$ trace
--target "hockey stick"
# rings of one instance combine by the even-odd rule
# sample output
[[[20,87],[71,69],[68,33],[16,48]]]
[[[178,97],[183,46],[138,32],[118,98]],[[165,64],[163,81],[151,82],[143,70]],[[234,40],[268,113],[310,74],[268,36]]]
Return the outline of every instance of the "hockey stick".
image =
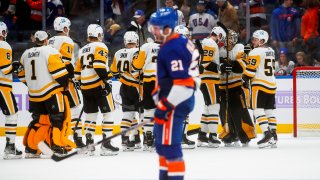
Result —
[[[227,71],[226,76],[226,107],[225,122],[226,126],[229,130],[230,132],[230,129],[228,125],[229,107],[229,96],[228,91],[229,93],[228,82],[229,74]],[[224,24],[219,21],[218,20],[217,25],[220,26],[226,33],[226,47],[227,59],[227,63],[230,64],[229,53],[229,32],[227,28]],[[233,129],[237,137],[239,137],[236,128],[235,123],[232,118],[231,116],[230,119],[232,123]]]
[[[115,134],[111,136],[101,140],[93,144],[90,144],[69,154],[63,155],[59,155],[54,153],[43,141],[38,144],[38,146],[41,151],[42,152],[56,162],[58,162],[71,157],[78,154],[82,154],[87,151],[96,146],[104,142],[106,142],[117,137],[121,135],[123,135],[133,130],[135,130],[145,125],[146,124],[152,122],[150,121],[145,121],[141,123],[140,123],[125,130]]]
[[[129,110],[135,110],[136,106],[135,108],[135,105],[129,105],[121,104],[121,103],[114,100],[115,103]]]

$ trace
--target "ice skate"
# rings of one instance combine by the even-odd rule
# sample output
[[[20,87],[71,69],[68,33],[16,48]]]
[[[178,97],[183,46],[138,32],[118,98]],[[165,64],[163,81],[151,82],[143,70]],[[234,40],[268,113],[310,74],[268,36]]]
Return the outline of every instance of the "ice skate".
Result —
[[[218,140],[217,135],[216,133],[210,133],[209,136],[208,143],[208,147],[211,148],[218,148],[220,146],[221,142]]]
[[[92,134],[88,133],[84,136],[86,136],[86,146],[93,144],[94,144],[94,140],[92,136]],[[94,155],[95,147],[94,146],[90,146],[89,148],[88,146],[88,152],[86,153],[90,156],[93,156]]]
[[[155,147],[154,142],[154,137],[151,131],[147,131],[144,135],[144,146],[143,151],[150,151],[150,152],[154,151]]]
[[[195,147],[195,142],[190,140],[187,138],[187,134],[183,134],[181,145],[183,149],[194,149]]]
[[[73,137],[74,141],[75,145],[76,143],[77,148],[81,148],[87,146],[83,143],[82,138],[80,135],[79,137],[77,133],[75,133]]]
[[[135,134],[137,135],[134,135],[134,139],[133,142],[135,146],[134,145],[134,149],[141,149],[142,148],[141,143],[140,135],[139,134]]]
[[[222,140],[222,141],[225,145],[225,147],[240,147],[240,144],[238,138],[237,138],[233,136],[229,133],[229,134],[225,136]]]
[[[257,142],[257,144],[259,148],[263,148],[270,147],[272,144],[274,140],[272,139],[274,139],[273,136],[269,130],[264,132],[264,136],[261,140]]]
[[[7,140],[6,145],[4,150],[4,154],[3,159],[18,159],[22,158],[22,151],[18,150],[15,145],[15,143],[10,144],[9,141],[8,137],[6,140]]]
[[[25,150],[25,159],[34,159],[42,157],[40,155],[40,153],[39,153],[35,150],[29,149],[31,148],[26,147]]]
[[[122,141],[122,145],[124,153],[125,152],[130,151],[134,151],[135,146],[134,142],[133,142],[129,140],[129,136],[122,135],[121,137]]]
[[[208,145],[208,139],[206,135],[207,133],[200,131],[198,135],[198,140],[197,147],[207,147]]]
[[[119,148],[114,146],[113,145],[109,139],[108,141],[106,141],[102,142],[101,147],[100,155],[103,156],[110,156],[117,155],[119,152]],[[103,139],[106,139],[106,135],[104,133],[103,135]]]
[[[276,129],[272,129],[271,132],[271,133],[273,137],[273,141],[271,147],[273,148],[277,148],[277,143],[278,139]]]

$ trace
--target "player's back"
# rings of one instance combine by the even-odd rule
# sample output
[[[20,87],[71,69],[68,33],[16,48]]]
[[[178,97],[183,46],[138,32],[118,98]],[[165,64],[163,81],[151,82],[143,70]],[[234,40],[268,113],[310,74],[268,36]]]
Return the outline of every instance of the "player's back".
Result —
[[[145,52],[145,62],[143,68],[144,82],[147,82],[154,81],[156,76],[156,70],[157,66],[156,62],[158,54],[160,48],[160,44],[159,43],[151,42],[149,43],[147,43],[142,46],[140,52]]]
[[[276,87],[276,82],[274,74],[275,70],[275,54],[274,50],[270,47],[259,47],[254,49],[249,53],[249,63],[247,69],[247,73],[251,71],[255,71],[255,74],[252,80],[252,86],[260,86],[264,88],[265,90],[270,89],[272,89],[273,94]]]
[[[106,56],[108,55],[104,53],[109,51],[107,47],[104,43],[100,42],[93,42],[86,45],[79,50],[79,53],[78,62],[81,67],[76,67],[76,71],[80,73],[81,77],[81,89],[86,90],[90,89],[103,85],[103,81],[100,78],[96,72],[94,68],[94,60],[98,60],[100,59],[95,59],[96,57],[101,56]],[[104,62],[96,62],[99,63],[106,63]],[[102,64],[103,67],[106,64]],[[107,67],[107,72],[108,70],[108,65]]]
[[[10,45],[5,41],[0,41],[0,59],[1,57],[0,64],[0,70],[1,68],[0,75],[0,88],[12,88],[12,72],[11,74],[12,68],[11,64],[12,58],[12,50]]]
[[[55,92],[63,90],[62,86],[58,83],[55,79],[68,74],[64,67],[65,67],[62,62],[60,53],[55,49],[49,46],[43,46],[31,48],[25,51],[22,56],[21,60],[21,64],[23,65],[25,73],[25,79],[29,90],[30,100],[33,101],[40,101],[48,99],[51,95]]]
[[[219,55],[219,49],[217,44],[211,37],[203,39],[202,44],[202,46],[204,53],[202,61],[201,65],[202,64],[208,64],[212,62],[219,66],[220,62]],[[202,83],[203,82],[212,82],[219,83],[220,77],[218,71],[219,70],[213,71],[211,71],[204,69],[203,73],[200,75]]]
[[[64,62],[68,64],[69,63],[70,63],[73,57],[74,43],[72,39],[70,37],[66,36],[55,36],[51,38],[50,38],[48,42],[48,45],[58,50],[61,55]]]
[[[120,82],[130,86],[138,87],[139,85],[138,76],[139,74],[137,73],[133,74],[132,71],[133,73],[132,65],[133,59],[138,57],[139,49],[137,48],[124,48],[119,50],[115,53],[113,61],[111,66],[110,69],[113,73],[119,73],[120,75]]]

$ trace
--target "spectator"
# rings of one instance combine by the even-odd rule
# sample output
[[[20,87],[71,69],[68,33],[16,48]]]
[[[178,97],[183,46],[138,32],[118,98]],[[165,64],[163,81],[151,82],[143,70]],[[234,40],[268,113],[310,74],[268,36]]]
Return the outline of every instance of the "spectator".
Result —
[[[284,76],[291,75],[291,74],[293,70],[295,65],[294,62],[289,60],[287,56],[288,50],[285,48],[281,48],[280,55],[280,56],[279,60],[275,62],[275,75],[278,76]]]
[[[287,48],[289,52],[289,57],[293,57],[295,52],[295,47],[297,43],[298,38],[300,35],[300,22],[299,15],[296,9],[292,7],[293,0],[284,0],[283,4],[281,5],[272,12],[271,23],[271,37],[273,41],[272,43],[275,48],[276,49],[283,48]]]
[[[26,0],[31,10],[30,18],[30,22],[29,27],[30,25],[31,29],[36,30],[42,29],[42,0]]]
[[[206,2],[203,0],[199,0],[196,7],[198,12],[192,15],[191,14],[189,21],[188,26],[191,32],[191,36],[193,40],[201,40],[205,38],[210,34],[213,27],[216,26],[217,20],[211,14],[207,13],[205,8],[206,6]]]
[[[189,16],[191,9],[189,4],[187,0],[184,0],[182,5],[180,9],[183,15],[185,22],[189,22]]]
[[[48,28],[51,28],[56,17],[61,17],[65,16],[65,13],[63,5],[61,1],[59,0],[48,0],[47,5],[47,11],[46,24]]]
[[[297,52],[296,55],[296,60],[297,64],[296,62],[295,67],[308,66],[309,64],[306,59],[306,56],[304,52],[300,51],[301,52]]]
[[[264,6],[264,0],[250,0],[250,17],[251,31],[249,32],[254,32],[255,30],[262,29],[267,29],[268,24],[266,14],[266,10]]]
[[[176,10],[178,14],[178,24],[176,25],[182,25],[186,26],[186,24],[183,13],[179,10],[178,11],[178,7],[176,6],[174,1],[172,0],[166,0],[165,2],[165,6],[168,7],[170,7],[176,9]]]
[[[123,30],[119,24],[114,24],[110,26],[110,29],[108,29],[107,34],[110,34],[106,37],[110,37],[109,38],[105,40],[107,41],[109,50],[109,56],[112,57],[113,57],[115,52],[123,47],[123,41],[124,43],[123,37],[126,31],[124,29]]]
[[[131,21],[131,27],[130,25],[127,29],[127,31],[135,31],[139,36],[139,40],[143,41],[139,44],[141,45],[146,42],[146,38],[145,34],[148,33],[147,28],[147,23],[145,19],[145,14],[143,10],[136,10],[133,17],[133,21]],[[148,37],[150,37],[150,34],[148,34]]]
[[[218,7],[219,5],[219,10],[218,17],[219,21],[224,24],[227,28],[231,29],[238,33],[239,33],[240,24],[239,21],[237,13],[237,10],[226,0],[216,0]]]

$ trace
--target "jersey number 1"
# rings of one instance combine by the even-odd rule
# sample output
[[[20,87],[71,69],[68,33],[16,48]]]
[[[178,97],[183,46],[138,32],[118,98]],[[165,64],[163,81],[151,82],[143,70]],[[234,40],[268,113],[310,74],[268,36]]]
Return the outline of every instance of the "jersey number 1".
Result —
[[[35,60],[31,60],[32,72],[31,80],[36,80],[35,69]]]

